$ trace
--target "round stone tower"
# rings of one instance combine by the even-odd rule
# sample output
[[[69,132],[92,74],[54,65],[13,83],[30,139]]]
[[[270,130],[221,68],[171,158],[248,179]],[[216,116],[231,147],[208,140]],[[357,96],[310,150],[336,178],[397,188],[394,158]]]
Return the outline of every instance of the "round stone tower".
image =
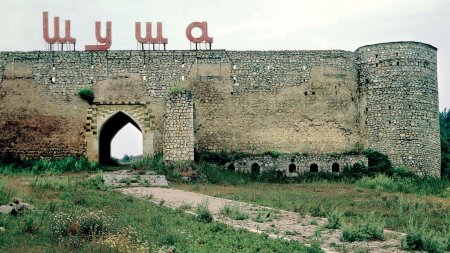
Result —
[[[388,154],[394,166],[403,166],[419,174],[436,176],[440,176],[440,143],[438,93],[436,59],[437,49],[431,45],[415,42],[392,42],[365,46],[358,48],[356,52],[359,69],[359,74],[361,129],[362,142],[366,148],[377,150]]]

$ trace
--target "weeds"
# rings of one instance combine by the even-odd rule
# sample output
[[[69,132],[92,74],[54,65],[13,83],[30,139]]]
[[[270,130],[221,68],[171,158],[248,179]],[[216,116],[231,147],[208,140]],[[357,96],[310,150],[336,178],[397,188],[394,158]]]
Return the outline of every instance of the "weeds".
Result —
[[[35,216],[31,214],[26,214],[23,219],[22,219],[20,224],[21,228],[22,231],[29,234],[32,234],[39,230],[40,225],[39,227],[37,220]]]
[[[204,223],[210,223],[213,221],[213,217],[211,213],[208,208],[208,203],[206,200],[201,203],[197,205],[196,212],[197,216],[197,220]]]
[[[177,95],[182,93],[189,92],[191,91],[189,85],[188,87],[188,83],[184,81],[180,81],[174,86],[169,89],[169,94],[172,95]]]
[[[82,185],[89,189],[96,190],[106,190],[109,188],[104,184],[104,180],[102,174],[97,174],[90,177],[82,182]]]
[[[13,195],[11,191],[7,188],[6,184],[6,180],[0,180],[0,205],[2,204],[6,204],[12,199]]]
[[[253,221],[261,223],[274,220],[279,218],[279,212],[276,210],[272,209],[268,209],[266,210],[259,210],[254,218],[252,218]]]
[[[390,177],[382,174],[379,174],[372,178],[368,177],[363,177],[355,183],[362,188],[375,189],[382,190],[388,192],[392,192],[411,193],[425,195],[436,195],[444,197],[450,196],[450,192],[448,190],[450,186],[450,181],[446,180],[442,180],[437,178],[431,177],[423,177],[415,175],[412,175],[405,177],[396,176],[396,175]]]
[[[384,240],[384,229],[385,223],[380,218],[376,217],[374,212],[371,212],[363,218],[361,222],[354,225],[348,226],[344,226],[342,230],[342,240],[350,242],[356,241],[379,240]]]
[[[37,177],[29,183],[31,187],[37,190],[50,190],[65,191],[67,190],[75,187],[75,181],[72,180],[68,177],[46,176],[48,177]]]
[[[249,218],[249,215],[245,212],[246,211],[237,204],[233,204],[235,205],[226,205],[222,208],[220,209],[219,213],[224,216],[234,220],[244,220]]]
[[[52,221],[50,227],[50,232],[56,239],[61,240],[65,237],[72,236],[81,236],[86,239],[91,240],[96,237],[106,234],[110,230],[111,226],[111,218],[102,211],[98,210],[99,211],[92,211],[80,213],[57,213],[52,216]]]
[[[189,203],[185,202],[181,204],[178,208],[180,210],[185,211],[190,210],[192,209],[192,205]]]
[[[86,158],[82,157],[78,158],[71,157],[67,157],[63,159],[55,159],[49,160],[45,159],[33,160],[28,160],[20,161],[16,163],[12,164],[0,164],[0,174],[10,175],[18,173],[45,174],[56,174],[66,172],[91,171],[98,169],[98,164],[89,162]]]
[[[327,228],[332,229],[336,229],[340,228],[342,224],[342,220],[344,215],[344,212],[335,208],[331,211],[327,212],[326,216],[328,220],[328,223],[324,226]]]
[[[426,220],[420,223],[413,219],[411,217],[408,223],[407,234],[406,238],[402,242],[402,249],[425,251],[433,253],[442,252],[450,249],[450,242],[445,238],[445,234],[447,234],[447,237],[450,238],[450,234],[448,230],[441,231],[437,231],[433,228],[429,226],[428,221]]]

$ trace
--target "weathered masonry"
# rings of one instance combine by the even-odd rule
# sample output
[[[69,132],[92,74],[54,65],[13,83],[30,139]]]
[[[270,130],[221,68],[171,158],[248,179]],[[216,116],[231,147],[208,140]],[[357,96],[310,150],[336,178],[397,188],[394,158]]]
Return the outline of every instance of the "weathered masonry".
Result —
[[[166,160],[193,160],[194,151],[244,151],[258,153],[273,149],[285,153],[299,153],[317,157],[370,148],[387,153],[397,166],[404,166],[420,174],[439,175],[440,153],[436,59],[437,48],[418,42],[393,42],[364,46],[353,52],[337,50],[323,51],[234,51],[222,50],[200,51],[162,51],[46,52],[0,52],[0,154],[23,157],[55,157],[86,155],[90,160],[103,161],[110,159],[110,141],[124,124],[131,123],[143,133],[145,155],[163,151]],[[91,105],[76,95],[81,88],[92,88],[96,98]]]

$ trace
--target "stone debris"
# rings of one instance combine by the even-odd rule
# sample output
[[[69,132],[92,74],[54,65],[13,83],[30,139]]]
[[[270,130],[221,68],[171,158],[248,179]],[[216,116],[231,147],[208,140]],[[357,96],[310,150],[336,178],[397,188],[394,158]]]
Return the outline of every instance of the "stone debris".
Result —
[[[0,208],[0,213],[7,214],[11,214],[15,215],[23,213],[27,211],[29,211],[33,210],[34,207],[31,204],[23,202],[22,201],[20,198],[16,197],[15,197],[6,205],[1,205]]]
[[[164,175],[155,175],[154,172],[150,171],[126,170],[119,170],[103,174],[104,184],[108,186],[119,187],[135,187],[139,186],[150,187],[168,187],[168,183]]]

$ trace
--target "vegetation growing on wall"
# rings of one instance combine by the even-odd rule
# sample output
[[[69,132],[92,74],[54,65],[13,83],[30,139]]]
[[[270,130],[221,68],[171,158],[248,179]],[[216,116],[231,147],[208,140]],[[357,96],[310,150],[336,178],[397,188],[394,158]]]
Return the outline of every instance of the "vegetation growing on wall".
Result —
[[[185,81],[180,81],[174,86],[169,89],[169,94],[171,95],[175,95],[188,91],[190,91],[190,89],[187,82]]]
[[[79,97],[91,103],[94,101],[94,93],[92,89],[88,88],[84,88],[79,90],[78,95]]]

